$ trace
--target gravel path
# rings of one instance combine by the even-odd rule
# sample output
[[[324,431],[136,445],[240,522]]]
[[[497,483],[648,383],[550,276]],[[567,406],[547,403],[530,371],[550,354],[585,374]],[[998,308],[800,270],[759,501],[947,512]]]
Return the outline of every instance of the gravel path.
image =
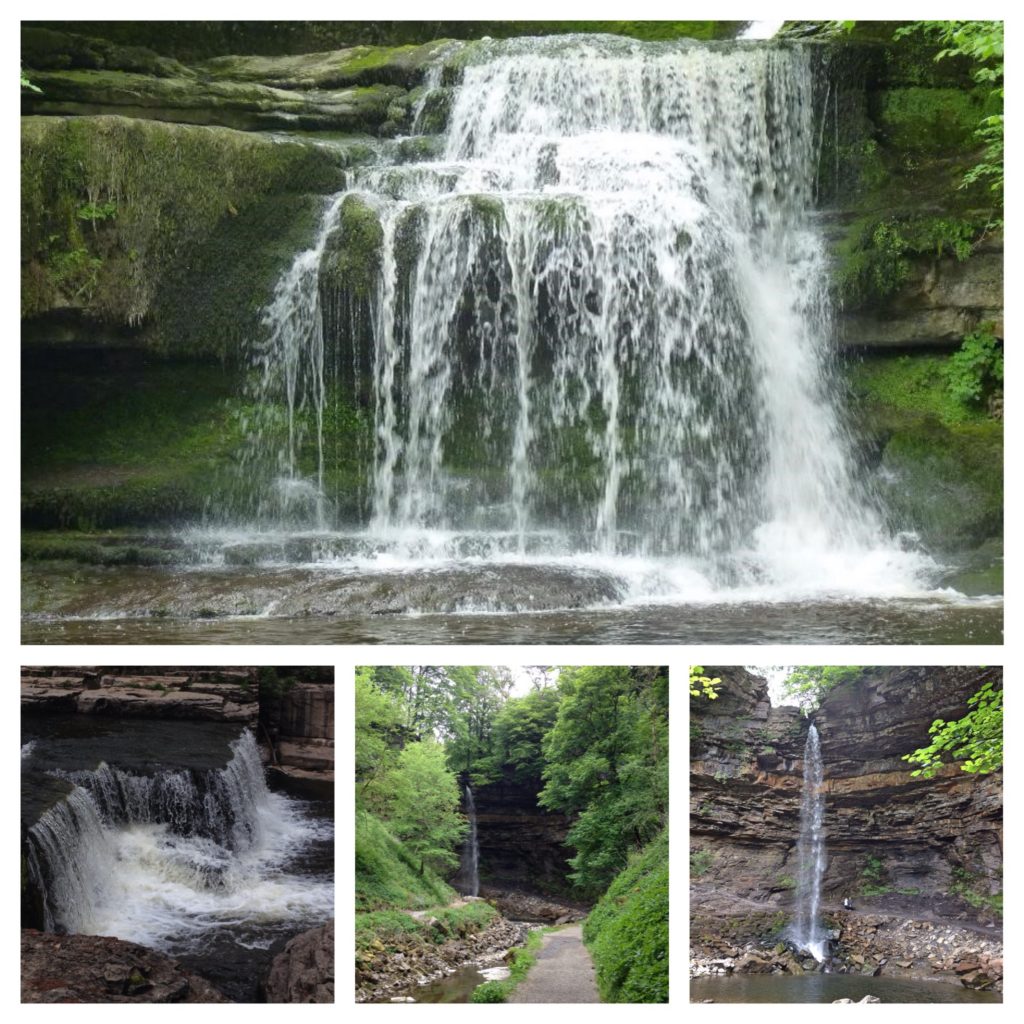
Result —
[[[591,958],[582,941],[582,926],[577,923],[545,935],[536,962],[523,982],[518,985],[508,1001],[512,1003],[598,1003],[599,999]]]

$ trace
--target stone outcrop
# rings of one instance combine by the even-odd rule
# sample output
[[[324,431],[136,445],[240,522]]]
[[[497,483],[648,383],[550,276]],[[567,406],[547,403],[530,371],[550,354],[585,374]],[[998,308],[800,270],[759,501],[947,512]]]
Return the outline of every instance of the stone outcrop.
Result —
[[[275,669],[277,681],[264,687],[261,699],[260,720],[264,735],[273,745],[271,768],[293,783],[332,784],[334,777],[334,691],[333,670],[313,668]]]
[[[955,720],[968,712],[967,700],[988,679],[1001,680],[1001,669],[915,667],[869,669],[829,693],[813,716],[820,735],[825,784],[827,864],[823,878],[824,909],[838,939],[849,955],[871,955],[873,971],[879,962],[926,958],[928,976],[956,973],[955,964],[972,956],[972,939],[979,937],[990,960],[998,959],[1001,930],[993,906],[1001,889],[1002,803],[1001,772],[978,778],[951,764],[932,779],[915,778],[901,756],[928,743],[928,730],[934,719]],[[691,933],[694,949],[713,959],[750,951],[760,956],[783,936],[797,877],[796,846],[807,720],[794,708],[769,706],[766,681],[739,668],[706,668],[723,680],[720,699],[691,701]],[[946,925],[953,936],[922,954],[904,940]],[[866,919],[839,913],[842,897],[851,895],[862,912],[877,914],[865,954],[863,939]],[[977,976],[995,982],[991,964]]]
[[[186,719],[237,722],[252,726],[256,724],[259,709],[256,669],[165,669],[110,669],[86,667],[77,669],[26,668],[22,670],[21,701],[23,710],[39,713],[75,712],[89,714],[153,718]]]
[[[567,816],[548,812],[538,806],[536,797],[541,784],[525,786],[502,782],[480,787],[475,792],[478,831],[480,882],[493,886],[557,892],[565,889],[571,851],[564,844],[571,823]]]
[[[110,937],[83,935],[55,935],[24,928],[21,940],[21,1002],[26,1003],[222,1003],[230,1002],[214,986],[199,976],[182,968],[175,960],[140,945]]]
[[[334,920],[320,927],[302,933],[289,941],[282,952],[276,956],[271,966],[265,986],[267,1003],[334,1003]]]

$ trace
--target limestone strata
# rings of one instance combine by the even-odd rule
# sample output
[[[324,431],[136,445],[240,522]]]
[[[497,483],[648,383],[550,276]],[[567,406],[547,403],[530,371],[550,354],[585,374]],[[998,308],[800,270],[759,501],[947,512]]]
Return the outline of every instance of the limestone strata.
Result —
[[[132,670],[100,670],[85,668],[68,675],[49,674],[67,670],[26,669],[22,676],[21,701],[23,709],[39,713],[75,712],[89,714],[237,722],[255,726],[259,711],[255,673],[253,669],[220,670],[216,669]]]
[[[55,935],[24,928],[21,940],[21,999],[23,1003],[167,1003],[230,1002],[217,989],[203,978],[184,969],[174,960],[143,946],[109,937],[82,935]]]
[[[302,933],[289,941],[282,952],[276,956],[271,966],[265,986],[267,1003],[334,1003],[334,924],[333,920],[322,926]]]
[[[967,700],[987,679],[1001,680],[999,669],[910,667],[865,669],[858,679],[832,690],[813,717],[820,735],[825,778],[827,863],[823,881],[824,911],[840,944],[839,959],[859,970],[863,965],[898,974],[907,970],[894,964],[922,960],[924,974],[964,978],[979,970],[966,984],[995,985],[1001,945],[1000,921],[989,907],[1001,888],[1002,844],[1002,773],[979,778],[948,765],[935,779],[914,778],[902,755],[927,744],[929,727],[935,719],[954,720],[967,712]],[[767,954],[783,936],[793,902],[804,737],[808,722],[793,708],[768,706],[766,681],[739,668],[706,668],[724,681],[718,701],[694,700],[691,707],[691,941],[695,951],[712,960],[753,954],[769,960],[766,971],[789,969],[784,957],[776,963]],[[981,966],[957,973],[957,963],[975,963],[974,946],[988,958]],[[859,913],[844,916],[840,908],[842,897],[853,896]],[[864,965],[850,959],[864,955]]]
[[[328,678],[318,680],[288,679],[280,695],[265,694],[262,701],[261,720],[273,744],[273,765],[293,781],[333,783],[334,771],[334,686],[330,671],[323,674]],[[280,674],[286,675],[289,670],[280,670]]]

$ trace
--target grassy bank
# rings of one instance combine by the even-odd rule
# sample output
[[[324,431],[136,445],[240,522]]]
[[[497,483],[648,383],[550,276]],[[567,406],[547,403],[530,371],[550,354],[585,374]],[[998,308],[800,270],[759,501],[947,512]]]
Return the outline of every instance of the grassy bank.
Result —
[[[668,880],[668,835],[666,831],[630,860],[628,867],[618,875],[585,921],[583,935],[594,961],[598,986],[602,1002],[668,1002],[669,971],[668,944],[669,885]]]

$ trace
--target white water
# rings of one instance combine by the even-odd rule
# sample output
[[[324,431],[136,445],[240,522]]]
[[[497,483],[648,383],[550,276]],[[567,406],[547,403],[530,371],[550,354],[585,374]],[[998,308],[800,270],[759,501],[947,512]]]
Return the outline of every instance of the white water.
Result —
[[[266,948],[278,937],[277,930],[325,920],[333,915],[333,881],[289,872],[289,862],[315,841],[330,838],[330,826],[306,816],[298,802],[268,790],[253,735],[247,731],[232,746],[233,758],[223,770],[203,773],[164,772],[151,776],[135,775],[102,765],[97,771],[71,773],[65,777],[77,784],[69,796],[44,813],[30,831],[34,878],[45,893],[46,930],[114,936],[173,953],[199,952],[210,933],[231,930],[238,945]]]
[[[460,869],[460,873],[465,889],[465,895],[478,896],[479,892],[479,877],[478,873],[479,849],[477,830],[477,822],[474,797],[470,786],[467,782],[465,790],[465,810],[469,825],[469,830],[463,845]]]
[[[815,726],[810,724],[804,752],[804,771],[800,818],[800,833],[797,846],[798,872],[796,895],[797,913],[793,925],[793,940],[799,948],[809,953],[820,963],[827,957],[827,938],[820,917],[821,885],[826,863],[823,772],[819,736]]]
[[[932,596],[936,565],[909,540],[891,537],[875,502],[856,473],[829,366],[833,333],[824,246],[810,218],[817,156],[813,74],[805,50],[765,45],[642,44],[608,37],[498,41],[479,48],[456,90],[442,160],[352,171],[352,188],[329,204],[313,247],[299,254],[267,311],[271,341],[257,353],[256,404],[285,409],[287,423],[275,434],[273,483],[260,499],[261,535],[303,527],[323,532],[319,564],[414,569],[455,561],[596,567],[622,578],[627,602]],[[362,328],[370,330],[374,450],[369,525],[341,534],[325,483],[325,365],[351,365]],[[325,246],[351,199],[377,212],[383,237],[377,288],[367,301],[369,325],[324,316],[319,275]],[[315,436],[316,466],[302,475],[297,452]],[[265,423],[252,433],[261,441],[274,434]]]

